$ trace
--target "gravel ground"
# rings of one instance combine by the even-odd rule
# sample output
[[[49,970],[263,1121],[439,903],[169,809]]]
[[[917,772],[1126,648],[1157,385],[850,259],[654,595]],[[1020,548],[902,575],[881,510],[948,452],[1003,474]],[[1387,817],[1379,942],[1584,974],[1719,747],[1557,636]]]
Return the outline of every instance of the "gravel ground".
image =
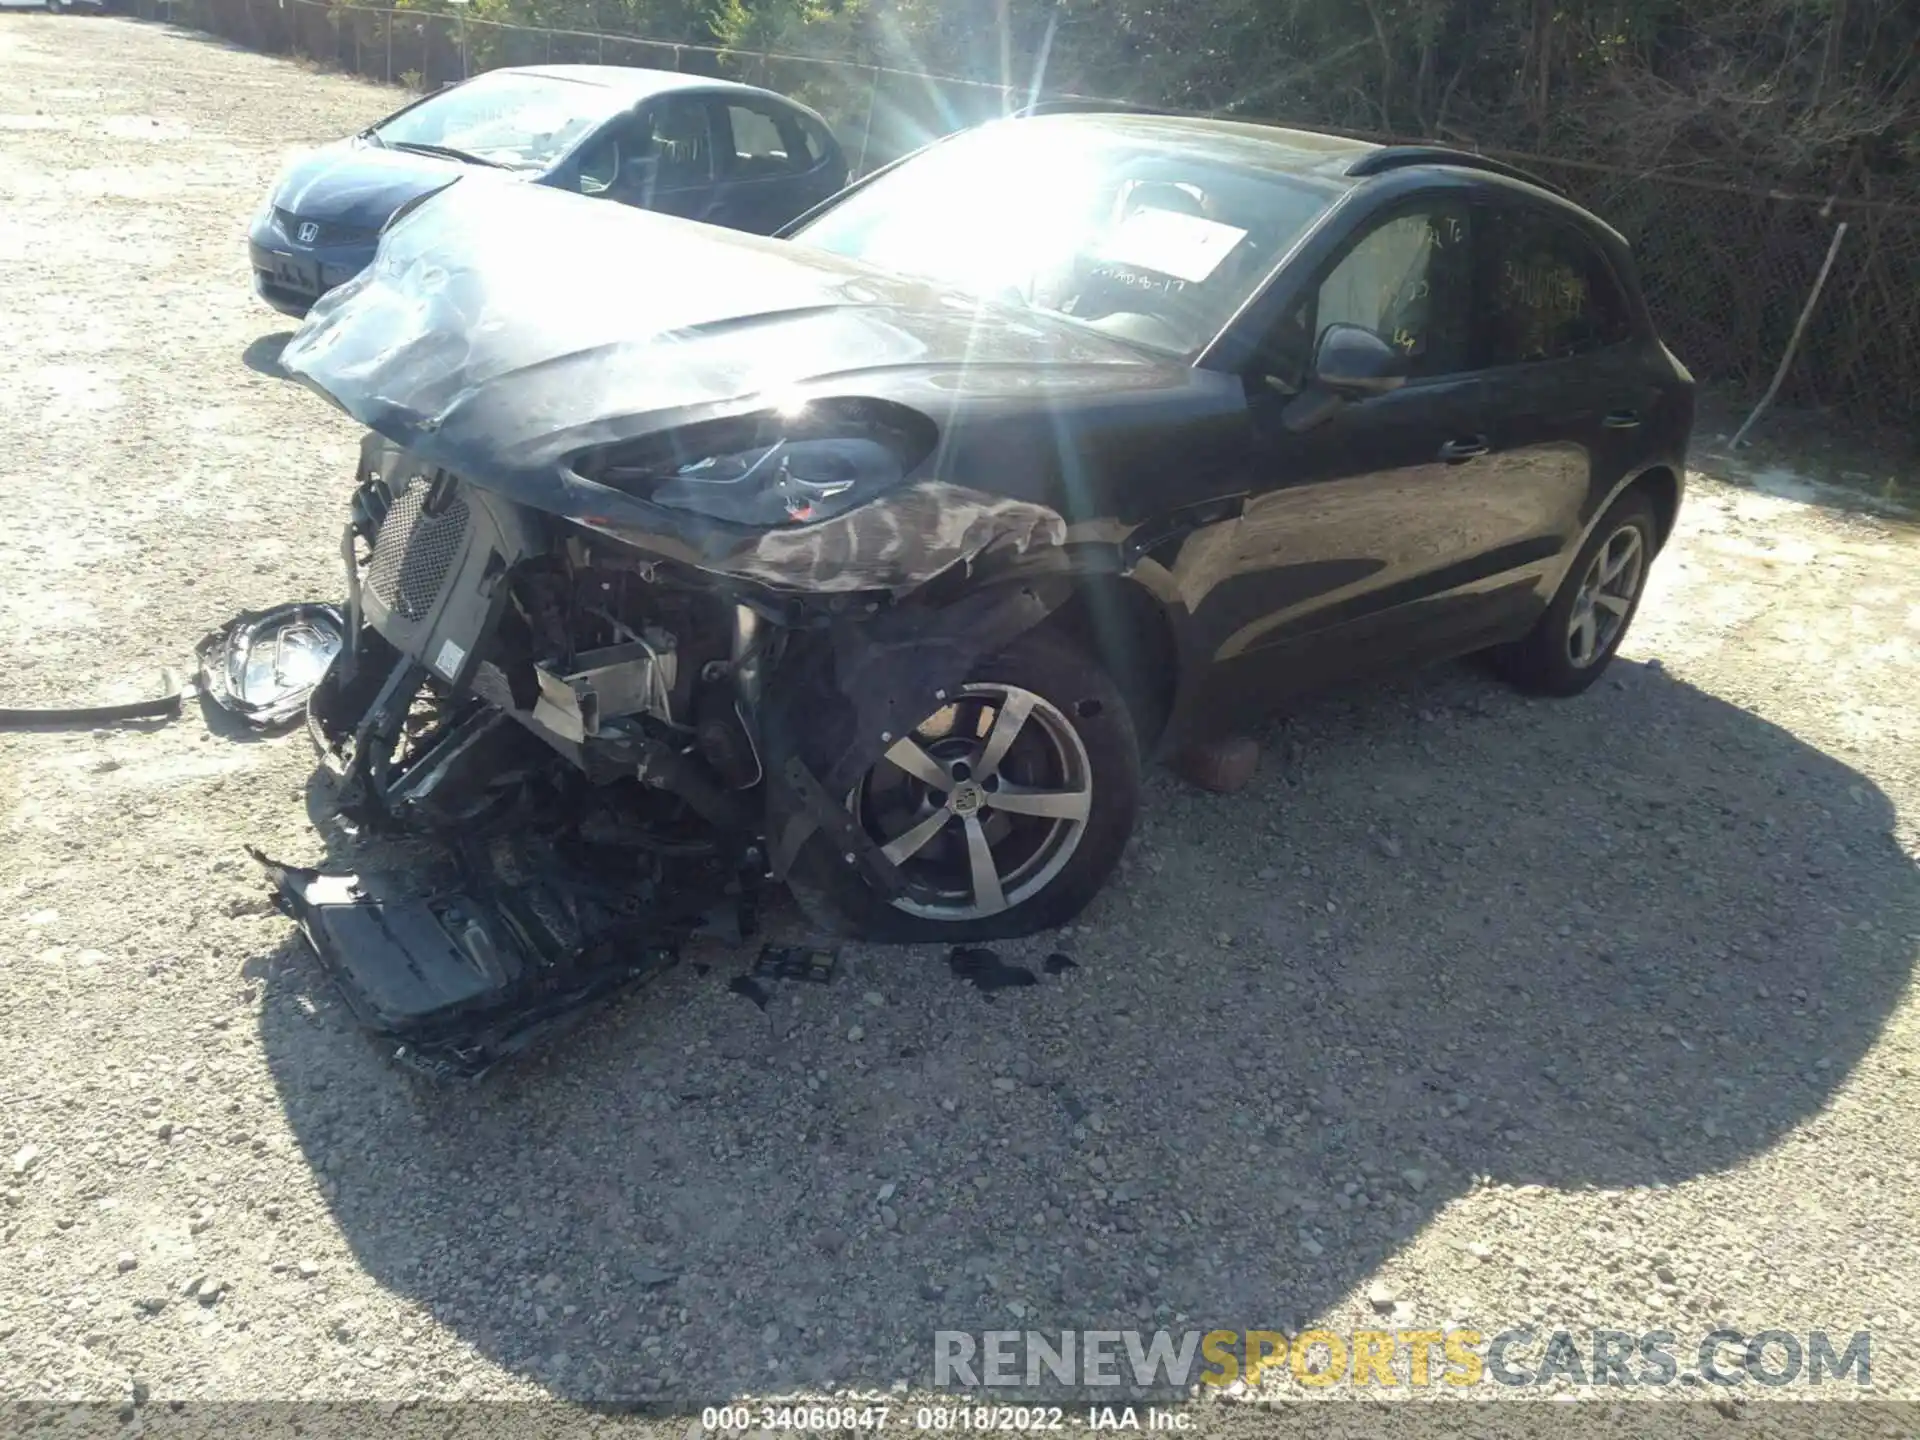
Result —
[[[1920,1014],[1909,987],[1920,936],[1920,543],[1907,523],[1855,512],[1818,486],[1700,476],[1622,663],[1583,701],[1531,704],[1464,667],[1306,705],[1274,729],[1254,787],[1218,800],[1154,776],[1126,869],[1073,930],[1005,950],[1027,964],[1064,949],[1079,968],[986,1001],[925,951],[852,948],[835,985],[784,989],[764,1014],[725,988],[747,957],[710,949],[552,1054],[472,1091],[439,1091],[397,1075],[353,1029],[286,921],[269,912],[241,846],[312,860],[306,741],[213,737],[196,713],[149,731],[8,735],[0,745],[0,1392],[12,1398],[658,1395],[701,1402],[795,1386],[927,1379],[933,1329],[990,1327],[1408,1325],[1872,1330],[1875,1390],[1920,1392],[1912,1333],[1920,1273],[1920,1117],[1906,1100]],[[247,290],[242,227],[288,148],[358,128],[391,104],[391,93],[134,21],[0,15],[0,487],[11,522],[0,542],[8,704],[133,697],[237,609],[333,594],[353,427],[270,372],[281,324]]]

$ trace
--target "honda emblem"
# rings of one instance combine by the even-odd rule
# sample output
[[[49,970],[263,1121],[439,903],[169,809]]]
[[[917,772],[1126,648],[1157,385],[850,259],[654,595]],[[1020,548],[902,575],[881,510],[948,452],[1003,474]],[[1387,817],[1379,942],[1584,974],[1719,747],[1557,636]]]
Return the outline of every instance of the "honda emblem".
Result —
[[[320,228],[317,222],[301,222],[296,233],[297,240],[303,244],[312,244],[317,240]]]

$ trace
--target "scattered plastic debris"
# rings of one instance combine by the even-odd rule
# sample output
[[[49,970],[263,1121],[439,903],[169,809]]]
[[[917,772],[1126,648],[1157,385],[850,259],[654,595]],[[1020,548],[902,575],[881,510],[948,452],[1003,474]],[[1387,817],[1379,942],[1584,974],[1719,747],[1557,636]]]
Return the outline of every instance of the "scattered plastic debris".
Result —
[[[572,834],[536,828],[471,838],[452,848],[450,875],[367,876],[332,874],[278,863],[250,850],[275,885],[275,904],[296,921],[365,1029],[399,1042],[394,1059],[437,1079],[476,1079],[499,1063],[569,1028],[595,1004],[668,968],[710,907],[738,901],[725,868],[705,857],[648,858],[611,843],[593,845]]]
[[[982,947],[956,947],[950,954],[950,967],[955,975],[970,982],[981,992],[989,994],[1003,989],[1037,985],[1038,981],[1033,972],[1025,967],[1003,962],[995,951]]]
[[[794,980],[825,984],[831,982],[837,966],[838,951],[800,946],[768,946],[763,947],[756,961],[753,974],[763,979]]]
[[[751,1001],[760,1009],[764,1011],[770,998],[766,989],[750,976],[736,976],[729,983],[728,988],[731,993],[743,996]]]
[[[96,725],[133,720],[177,718],[182,706],[182,689],[177,676],[170,670],[162,670],[162,694],[154,699],[117,704],[69,707],[0,708],[0,729],[25,729]]]

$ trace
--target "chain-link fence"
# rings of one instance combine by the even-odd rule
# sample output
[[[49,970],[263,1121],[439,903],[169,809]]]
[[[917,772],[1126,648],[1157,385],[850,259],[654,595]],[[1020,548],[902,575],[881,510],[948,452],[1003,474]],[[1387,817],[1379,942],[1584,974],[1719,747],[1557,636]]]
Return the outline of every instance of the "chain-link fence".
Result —
[[[1732,396],[1756,396],[1770,381],[1820,274],[1839,223],[1847,226],[1780,393],[1780,404],[1920,430],[1920,207],[1789,195],[1552,157],[1493,152],[1530,170],[1614,224],[1634,245],[1652,309],[1667,342],[1701,380]],[[668,69],[739,80],[789,94],[819,111],[833,125],[857,171],[871,170],[941,135],[1008,112],[1037,98],[1024,89],[821,58],[743,52],[587,32],[515,26],[446,10],[399,10],[305,0],[131,0],[140,16],[190,26],[265,52],[291,54],[418,92],[500,65],[603,63]]]

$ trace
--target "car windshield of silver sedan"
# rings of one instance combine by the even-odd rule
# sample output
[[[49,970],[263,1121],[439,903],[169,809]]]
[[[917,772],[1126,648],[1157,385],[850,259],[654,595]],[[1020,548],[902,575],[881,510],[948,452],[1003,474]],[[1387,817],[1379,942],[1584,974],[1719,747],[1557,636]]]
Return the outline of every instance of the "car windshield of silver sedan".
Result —
[[[536,75],[494,72],[441,92],[368,130],[367,137],[382,145],[511,169],[546,169],[587,133],[628,102],[606,87]]]
[[[1150,349],[1194,355],[1216,336],[1298,238],[1343,192],[1338,183],[1259,166],[1243,141],[1194,130],[1153,133],[1013,119],[944,141],[857,191],[793,235],[794,240],[883,267],[949,284],[982,299],[1051,312]]]

